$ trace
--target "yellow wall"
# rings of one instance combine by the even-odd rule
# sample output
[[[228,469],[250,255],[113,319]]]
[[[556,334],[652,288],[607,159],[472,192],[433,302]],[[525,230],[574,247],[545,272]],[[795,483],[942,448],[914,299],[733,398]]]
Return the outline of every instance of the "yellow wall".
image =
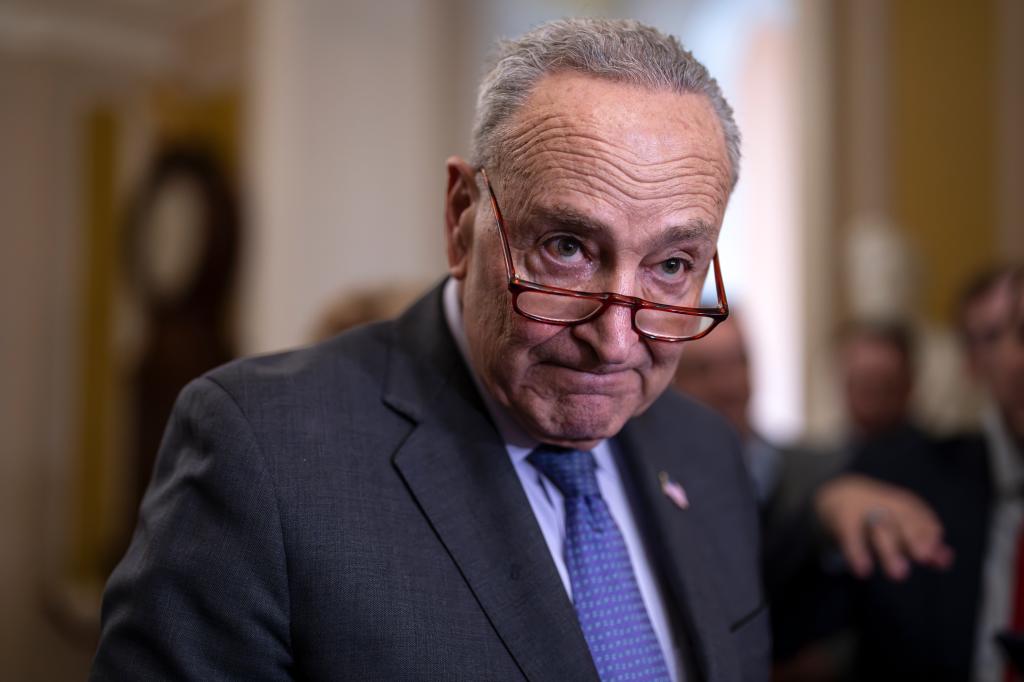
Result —
[[[924,314],[935,322],[948,322],[951,307],[964,280],[996,257],[995,75],[996,43],[995,8],[993,0],[902,0],[890,3],[890,76],[891,208],[898,225],[906,231],[921,255],[921,284],[919,291]]]
[[[101,584],[102,551],[109,543],[102,520],[110,516],[110,494],[107,472],[113,460],[112,406],[115,387],[111,341],[113,318],[113,295],[118,252],[114,202],[114,184],[117,128],[114,114],[106,109],[97,109],[86,120],[86,143],[84,177],[86,215],[85,219],[84,278],[81,289],[81,343],[79,347],[82,375],[80,381],[77,466],[78,472],[77,504],[71,520],[74,529],[71,562],[72,577],[78,581],[94,581]]]

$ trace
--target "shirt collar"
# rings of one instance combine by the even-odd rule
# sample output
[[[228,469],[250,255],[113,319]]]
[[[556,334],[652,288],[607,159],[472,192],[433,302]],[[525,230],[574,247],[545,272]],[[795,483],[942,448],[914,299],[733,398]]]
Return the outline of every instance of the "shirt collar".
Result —
[[[1008,431],[999,409],[994,405],[988,405],[985,410],[982,419],[982,428],[987,444],[996,489],[1000,497],[1019,497],[1024,489],[1024,460]]]
[[[500,405],[485,388],[470,359],[461,308],[460,293],[461,283],[454,278],[449,277],[444,286],[442,294],[443,309],[446,322],[461,356],[469,370],[475,385],[484,402],[486,408],[497,428],[513,461],[517,463],[525,459],[540,442],[529,436],[504,406]],[[607,458],[611,455],[605,439],[593,449],[599,468],[604,462],[607,467]]]

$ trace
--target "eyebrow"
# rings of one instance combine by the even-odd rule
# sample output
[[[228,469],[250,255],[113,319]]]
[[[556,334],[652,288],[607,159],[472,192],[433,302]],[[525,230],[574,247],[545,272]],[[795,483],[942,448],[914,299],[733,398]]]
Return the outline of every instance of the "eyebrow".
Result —
[[[567,227],[581,234],[595,239],[613,232],[612,228],[605,223],[581,212],[573,207],[559,204],[551,207],[539,206],[532,209],[530,213],[530,220]],[[654,249],[658,249],[681,242],[703,241],[713,245],[716,229],[708,222],[698,218],[694,218],[682,224],[671,226],[656,236],[653,242]]]

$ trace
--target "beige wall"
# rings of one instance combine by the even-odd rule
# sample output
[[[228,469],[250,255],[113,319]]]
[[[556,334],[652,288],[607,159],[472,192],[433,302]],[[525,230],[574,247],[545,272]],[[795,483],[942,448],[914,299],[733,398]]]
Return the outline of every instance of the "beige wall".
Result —
[[[464,132],[450,125],[451,100],[459,93],[446,69],[455,40],[437,3],[390,1],[352,5],[323,0],[301,3],[259,2],[253,27],[249,142],[250,242],[245,259],[240,322],[246,352],[261,352],[307,343],[317,317],[343,291],[374,285],[436,281],[444,272],[442,207],[445,157],[460,145]]]
[[[0,165],[0,206],[4,206],[3,246],[0,250],[0,312],[3,316],[0,338],[0,370],[4,378],[0,398],[0,614],[0,663],[9,679],[58,680],[78,677],[89,659],[89,640],[79,641],[75,632],[59,632],[49,614],[62,597],[51,590],[46,571],[49,538],[63,530],[51,504],[53,491],[64,488],[68,471],[50,466],[56,450],[69,442],[70,387],[66,381],[75,368],[61,341],[69,335],[75,319],[60,292],[75,288],[74,180],[75,168],[74,137],[68,134],[75,102],[75,73],[54,64],[4,54],[0,56],[0,82],[4,82],[4,103],[0,108],[0,146],[4,151],[4,163]]]
[[[82,390],[82,332],[91,322],[85,312],[89,215],[87,194],[89,114],[99,108],[117,112],[122,123],[119,167],[128,175],[137,170],[153,123],[138,109],[141,94],[155,81],[174,71],[179,59],[174,47],[182,40],[174,12],[145,23],[126,10],[104,18],[103,9],[126,9],[114,0],[93,4],[94,13],[80,18],[81,5],[52,1],[32,3],[0,2],[0,150],[0,204],[5,214],[0,226],[0,369],[4,378],[0,385],[0,614],[0,665],[5,680],[77,680],[85,678],[95,641],[97,612],[96,589],[67,580],[71,530],[76,524],[80,416],[84,413],[79,398],[99,400],[98,396]],[[117,187],[119,201],[128,187]],[[98,489],[97,494],[105,498],[110,490]]]
[[[996,84],[997,32],[995,4],[992,0],[965,3],[954,0],[909,0],[891,4],[891,74],[887,112],[891,120],[892,176],[892,214],[919,251],[924,268],[919,300],[928,319],[947,322],[956,293],[972,273],[992,262],[997,254],[997,129]]]

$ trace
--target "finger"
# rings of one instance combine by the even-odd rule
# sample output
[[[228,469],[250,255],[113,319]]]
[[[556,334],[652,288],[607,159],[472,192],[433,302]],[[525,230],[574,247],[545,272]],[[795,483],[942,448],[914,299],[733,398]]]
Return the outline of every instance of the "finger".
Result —
[[[865,533],[865,528],[858,518],[851,518],[837,522],[834,529],[837,542],[842,553],[852,573],[859,578],[866,578],[873,569],[873,563],[872,556]]]
[[[909,562],[904,553],[904,547],[896,527],[889,520],[881,520],[868,523],[868,538],[882,568],[886,575],[893,580],[900,581],[906,578],[909,572]]]
[[[862,505],[858,499],[861,495],[864,487],[861,476],[848,474],[824,484],[815,496],[815,507],[817,515],[836,543],[850,571],[858,578],[867,577],[873,569],[873,559],[865,533],[866,529],[863,523]]]
[[[923,565],[938,569],[947,569],[952,565],[954,557],[954,552],[952,548],[946,544],[940,535],[929,547],[920,549],[911,554],[914,560]]]
[[[901,536],[911,556],[916,562],[928,563],[935,559],[944,546],[943,540],[943,527],[930,519],[924,519],[896,524]]]
[[[955,560],[955,553],[953,549],[944,543],[942,544],[930,563],[936,568],[944,570],[949,569],[953,564]]]
[[[943,541],[944,529],[938,518],[926,504],[914,496],[907,495],[890,507],[890,519],[899,534],[900,539],[912,559],[917,562],[930,565],[943,565],[950,559],[951,551]]]

